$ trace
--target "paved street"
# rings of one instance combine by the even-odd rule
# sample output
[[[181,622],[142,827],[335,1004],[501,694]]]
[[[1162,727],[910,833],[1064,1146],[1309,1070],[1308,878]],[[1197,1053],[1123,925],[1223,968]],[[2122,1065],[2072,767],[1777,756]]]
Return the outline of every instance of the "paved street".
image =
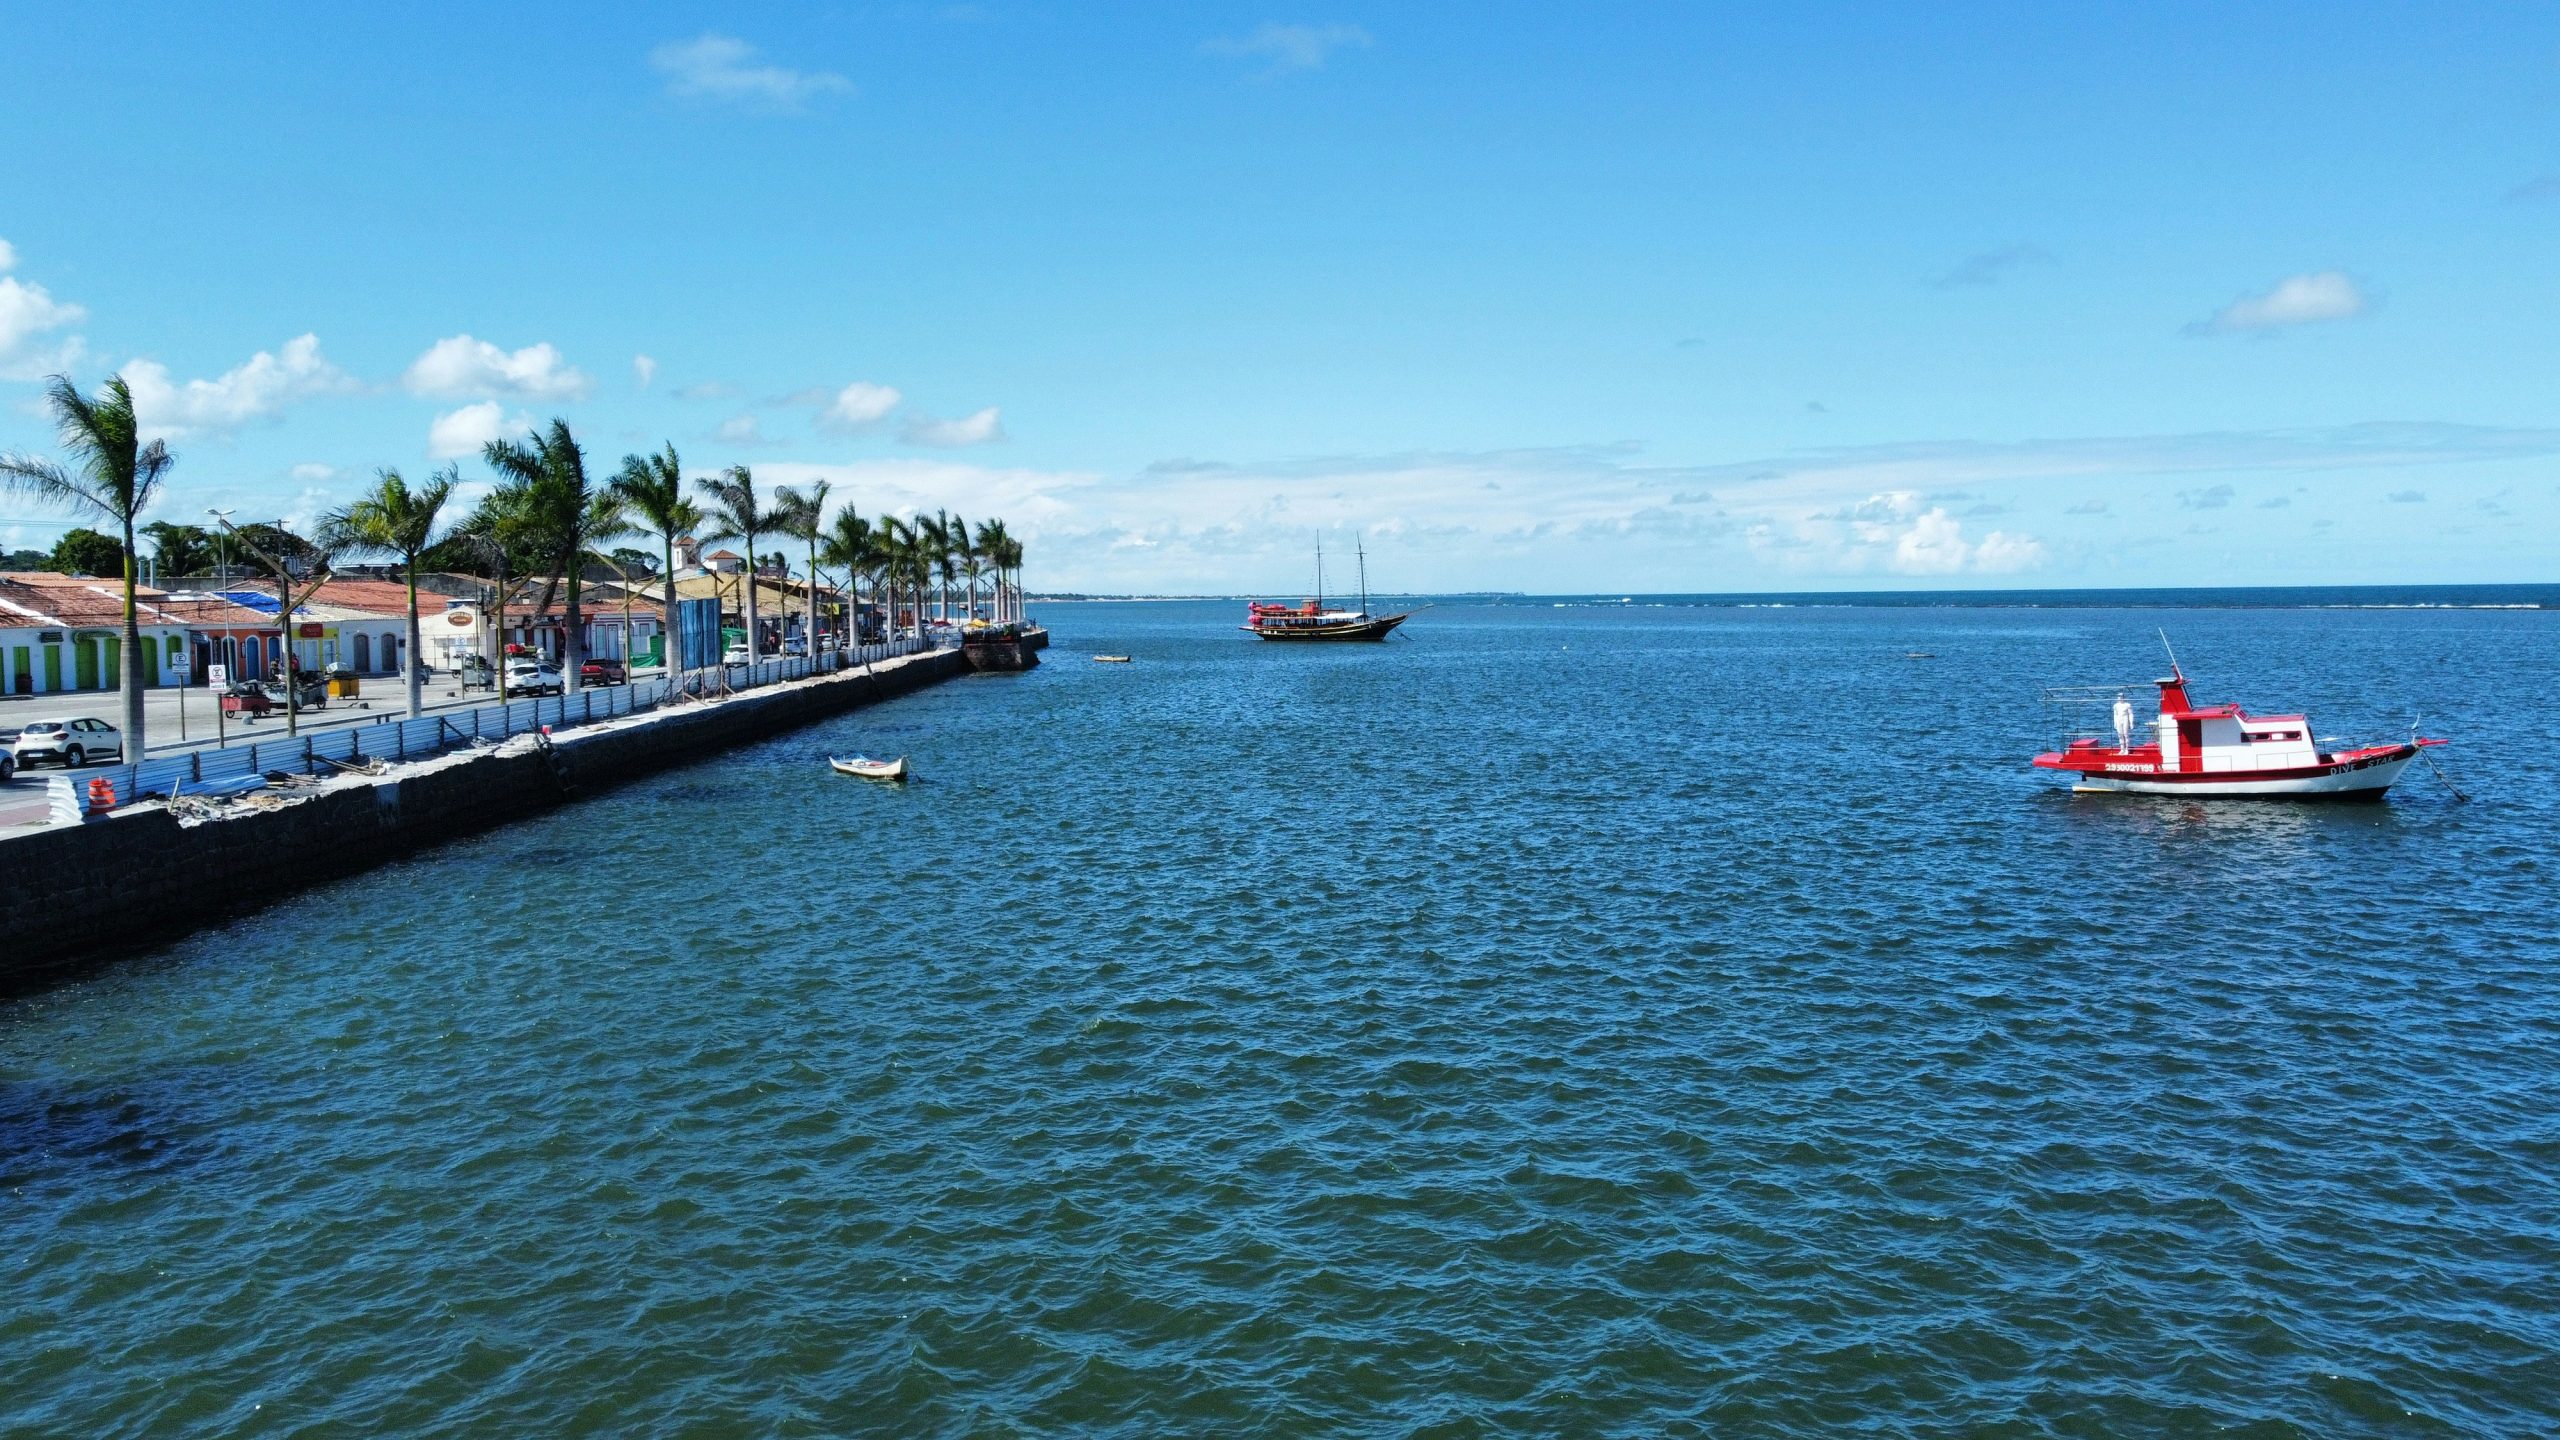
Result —
[[[32,772],[20,772],[4,785],[0,785],[0,835],[4,835],[15,827],[44,825],[48,819],[49,794],[46,779],[55,775],[80,773],[48,768]]]
[[[183,691],[185,739],[180,738],[182,692],[173,688],[145,692],[150,756],[185,753],[217,744],[215,695],[198,686]],[[333,700],[325,709],[303,712],[298,718],[303,732],[397,720],[405,716],[405,688],[398,676],[364,681],[364,693],[356,699]],[[0,734],[11,733],[31,720],[93,717],[113,722],[119,718],[119,698],[113,691],[0,699]],[[0,836],[22,826],[42,826],[49,817],[48,779],[66,774],[79,781],[89,772],[46,766],[22,772],[0,787]],[[495,702],[494,690],[461,690],[451,674],[432,675],[424,697],[429,714]],[[225,738],[231,744],[286,736],[285,720],[279,711],[261,720],[225,719]],[[656,679],[663,672],[648,667],[634,672],[634,680]]]
[[[157,756],[217,745],[217,696],[205,687],[146,691],[145,706],[150,755]],[[371,724],[405,716],[405,682],[396,676],[364,679],[360,698],[332,700],[325,709],[303,711],[296,720],[303,731]],[[113,691],[0,699],[0,731],[13,731],[31,720],[89,716],[115,723],[120,719],[120,699]],[[495,702],[496,692],[485,689],[462,691],[454,674],[430,675],[424,698],[429,713]],[[236,744],[286,735],[286,721],[280,709],[261,720],[223,717],[223,739]],[[633,672],[635,681],[656,678],[663,672],[646,668]]]

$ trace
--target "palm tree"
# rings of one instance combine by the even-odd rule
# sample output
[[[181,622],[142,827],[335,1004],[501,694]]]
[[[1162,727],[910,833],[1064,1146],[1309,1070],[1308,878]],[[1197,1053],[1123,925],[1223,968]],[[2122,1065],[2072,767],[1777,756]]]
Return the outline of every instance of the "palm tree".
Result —
[[[967,603],[965,609],[966,619],[976,620],[978,583],[988,572],[988,557],[982,541],[973,536],[963,548],[961,559],[961,572],[967,583]],[[978,529],[983,532],[983,525]]]
[[[806,649],[814,673],[818,649],[817,554],[825,505],[832,483],[820,477],[806,495],[787,486],[779,488],[776,495],[779,531],[804,542],[808,549]]]
[[[139,758],[146,750],[135,566],[135,536],[137,516],[150,505],[174,459],[161,439],[142,440],[129,387],[121,375],[110,377],[98,397],[83,397],[65,376],[54,375],[45,390],[63,448],[76,458],[77,471],[28,454],[0,454],[0,489],[121,525],[123,546],[123,599],[120,678],[125,752]]]
[[[631,532],[620,495],[590,483],[582,453],[564,419],[554,418],[547,431],[533,431],[525,442],[491,441],[484,447],[484,461],[500,474],[525,486],[526,521],[557,575],[565,577],[566,601],[562,672],[564,692],[574,693],[580,688],[586,652],[580,584],[588,550],[596,543]],[[540,609],[548,609],[550,590],[547,585]]]
[[[756,601],[757,582],[755,553],[758,537],[776,529],[776,514],[759,503],[749,467],[735,464],[717,476],[696,481],[698,489],[711,502],[704,515],[709,534],[700,537],[705,544],[737,538],[744,541],[748,553],[743,608],[749,665],[756,663],[758,640]]]
[[[884,522],[882,548],[883,581],[890,597],[893,630],[899,593],[905,592],[920,640],[926,618],[924,611],[925,599],[922,582],[929,548],[922,517],[911,519],[890,518]]]
[[[323,517],[319,531],[324,549],[387,553],[399,556],[407,578],[406,687],[407,714],[412,719],[424,714],[418,574],[420,554],[428,548],[440,513],[460,480],[458,467],[447,467],[414,492],[396,469],[378,470],[376,487],[358,500]]]
[[[678,679],[674,545],[678,538],[696,533],[705,521],[701,507],[683,496],[682,470],[672,443],[655,455],[627,455],[612,485],[634,517],[661,538],[664,551],[664,605],[661,641],[664,668],[671,696]]]
[[[524,547],[529,529],[526,487],[516,483],[502,484],[484,497],[474,511],[451,531],[447,540],[462,543],[478,553],[488,565],[493,587],[490,607],[491,641],[494,652],[489,658],[493,666],[498,700],[503,705],[508,699],[503,652],[506,608],[510,600],[509,556]]]
[[[878,532],[849,504],[839,510],[818,551],[818,559],[827,565],[843,569],[847,578],[847,617],[846,634],[848,643],[858,645],[861,613],[859,584],[862,576],[877,562]]]
[[[974,538],[974,548],[994,573],[994,619],[1001,623],[1013,618],[1007,605],[1005,587],[1006,556],[1011,539],[1001,519],[982,522],[977,528]]]
[[[965,521],[944,511],[937,510],[931,533],[933,540],[932,565],[939,578],[939,612],[945,624],[949,623],[952,588],[957,578],[959,562],[966,545],[968,529]]]

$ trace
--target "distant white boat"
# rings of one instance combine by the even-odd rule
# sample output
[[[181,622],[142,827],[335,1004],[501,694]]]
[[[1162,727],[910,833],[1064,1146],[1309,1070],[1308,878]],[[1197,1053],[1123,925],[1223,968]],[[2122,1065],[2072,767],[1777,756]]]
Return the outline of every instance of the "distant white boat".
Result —
[[[904,781],[908,776],[908,761],[904,756],[893,760],[879,760],[861,756],[848,759],[830,757],[830,765],[837,773],[868,779],[894,781]]]

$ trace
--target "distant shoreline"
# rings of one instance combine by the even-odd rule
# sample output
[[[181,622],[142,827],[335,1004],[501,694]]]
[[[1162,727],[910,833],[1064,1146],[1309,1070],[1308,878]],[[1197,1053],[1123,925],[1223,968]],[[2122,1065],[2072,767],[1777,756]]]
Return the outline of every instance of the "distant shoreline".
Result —
[[[1409,593],[1371,592],[1371,605],[1437,604],[1535,608],[1710,608],[1733,609],[1835,608],[1956,609],[2259,609],[2560,610],[2560,582],[2493,584],[2004,589],[2000,590],[1538,594],[1519,592]],[[1074,593],[1030,598],[1034,604],[1117,603],[1242,603],[1259,595],[1113,595]]]

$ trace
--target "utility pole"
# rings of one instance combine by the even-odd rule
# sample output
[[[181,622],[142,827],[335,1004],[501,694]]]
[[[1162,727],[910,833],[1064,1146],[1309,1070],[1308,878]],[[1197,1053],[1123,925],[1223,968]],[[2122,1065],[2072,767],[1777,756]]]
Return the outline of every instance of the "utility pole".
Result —
[[[270,554],[224,519],[225,530],[240,537],[245,549],[266,563],[274,571],[279,601],[279,628],[283,643],[285,661],[284,672],[288,736],[298,735],[298,686],[295,679],[298,667],[293,634],[294,589],[293,562]],[[329,555],[321,551],[308,566],[312,575],[310,588],[304,591],[305,598],[327,580],[330,570]],[[279,533],[284,533],[282,520],[272,523]]]

